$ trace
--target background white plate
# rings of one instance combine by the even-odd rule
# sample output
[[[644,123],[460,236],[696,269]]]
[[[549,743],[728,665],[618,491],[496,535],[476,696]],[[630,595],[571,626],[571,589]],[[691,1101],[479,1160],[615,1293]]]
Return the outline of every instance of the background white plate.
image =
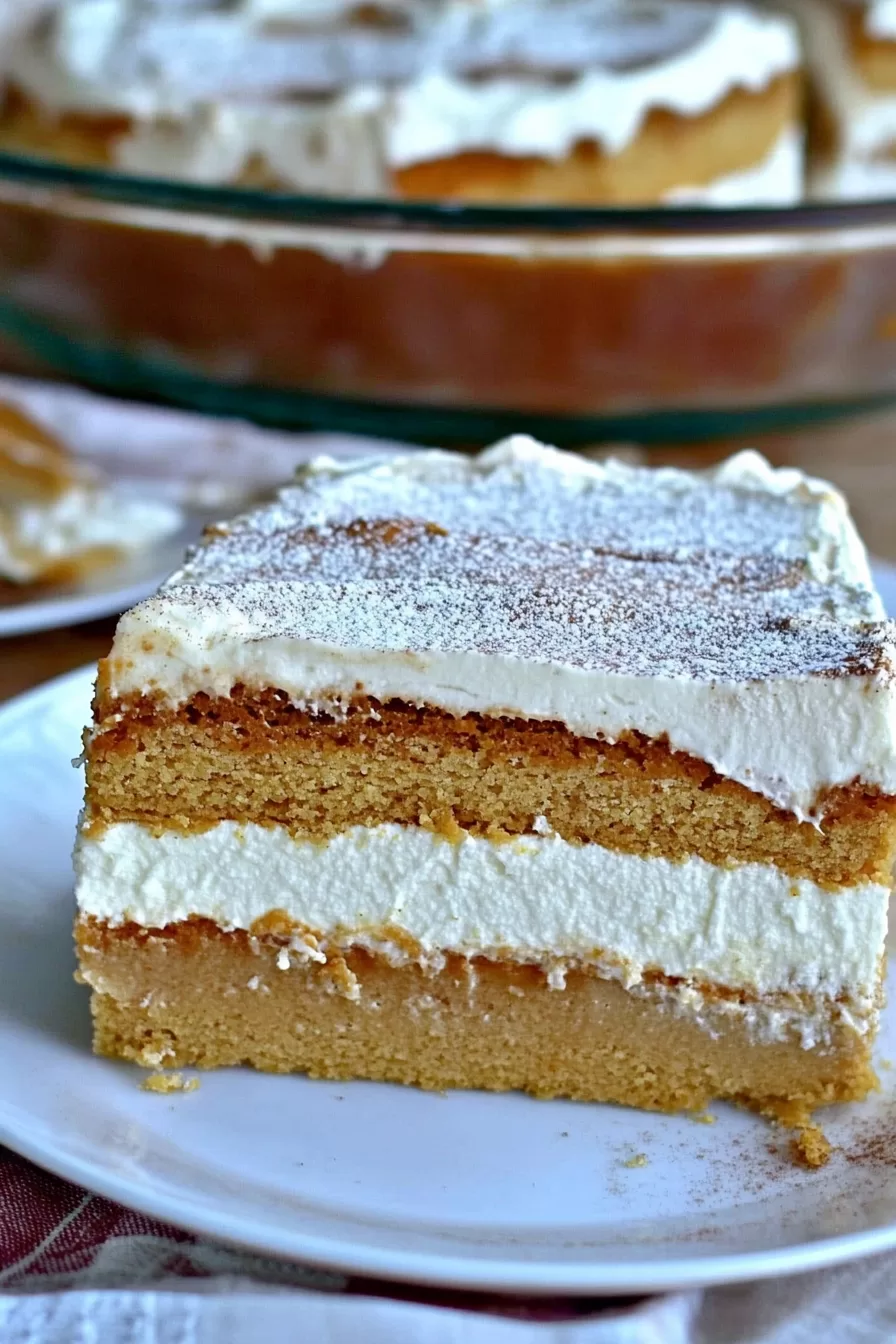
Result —
[[[890,1071],[882,1071],[883,1091],[866,1104],[827,1111],[825,1130],[840,1149],[820,1174],[796,1169],[783,1155],[786,1139],[749,1114],[717,1105],[714,1125],[596,1105],[536,1101],[519,1095],[433,1094],[372,1083],[337,1084],[231,1070],[205,1075],[193,1095],[158,1096],[139,1091],[139,1070],[90,1056],[87,993],[72,982],[70,851],[82,781],[70,764],[88,715],[93,669],[72,674],[12,703],[0,713],[0,1141],[64,1176],[171,1222],[268,1252],[387,1277],[529,1291],[635,1291],[793,1272],[896,1245],[896,1100]],[[896,1023],[886,1020],[880,1054],[896,1058]],[[641,1153],[647,1165],[625,1165]]]
[[[122,612],[156,591],[160,584],[181,563],[186,548],[197,540],[208,516],[186,516],[183,525],[173,534],[157,544],[96,572],[80,583],[48,586],[27,600],[0,606],[0,638],[75,625]]]
[[[168,541],[78,585],[60,585],[22,603],[0,607],[0,637],[76,624],[121,612],[154,591],[181,560],[185,546],[195,540],[205,523],[229,517],[291,479],[298,465],[321,453],[343,458],[410,450],[410,445],[349,435],[320,433],[300,434],[267,430],[238,421],[103,397],[79,388],[0,374],[0,401],[13,403],[110,481],[127,490],[175,503],[188,513],[184,529]]]

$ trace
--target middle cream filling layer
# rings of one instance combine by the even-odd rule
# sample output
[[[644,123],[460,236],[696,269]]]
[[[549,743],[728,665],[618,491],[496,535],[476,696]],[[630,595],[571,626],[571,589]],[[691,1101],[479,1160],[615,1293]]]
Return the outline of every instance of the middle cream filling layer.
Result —
[[[81,835],[75,857],[79,912],[116,926],[131,921],[154,929],[199,915],[226,929],[251,930],[254,923],[276,909],[316,937],[292,940],[299,954],[324,961],[328,949],[360,944],[403,960],[410,954],[434,965],[446,953],[541,963],[552,972],[551,984],[561,989],[565,964],[592,964],[634,988],[652,971],[699,986],[724,986],[756,996],[797,994],[847,1004],[851,1016],[874,1015],[887,922],[888,888],[870,883],[834,893],[760,863],[719,868],[693,856],[683,862],[624,854],[593,844],[573,845],[547,830],[501,843],[465,834],[455,842],[421,828],[387,824],[371,828],[357,827],[324,843],[294,838],[284,828],[223,821],[200,833],[156,832],[136,822],[114,823],[95,836]]]

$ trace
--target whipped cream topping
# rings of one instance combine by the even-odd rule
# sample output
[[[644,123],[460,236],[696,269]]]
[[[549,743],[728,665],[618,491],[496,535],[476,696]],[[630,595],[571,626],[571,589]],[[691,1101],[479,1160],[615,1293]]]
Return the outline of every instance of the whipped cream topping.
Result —
[[[636,84],[657,74],[659,96],[685,102],[708,95],[687,90],[685,82],[695,50],[710,58],[710,69],[700,71],[701,85],[758,81],[758,87],[799,62],[789,23],[731,2],[718,9],[699,0],[519,0],[512,4],[465,0],[367,5],[367,10],[381,13],[384,21],[371,22],[358,15],[366,7],[341,3],[277,6],[202,0],[187,6],[158,4],[151,0],[68,0],[17,54],[17,67],[38,77],[56,69],[55,86],[67,103],[150,115],[182,110],[186,104],[227,98],[274,98],[297,93],[331,93],[359,83],[404,83],[435,69],[458,75],[489,74],[522,66],[531,73],[568,74],[592,67],[634,76]]]
[[[779,19],[725,6],[704,39],[669,61],[654,67],[621,72],[589,68],[573,81],[559,86],[505,77],[471,85],[436,71],[395,93],[395,111],[388,128],[387,158],[397,166],[444,157],[466,150],[493,149],[511,155],[537,155],[553,159],[565,157],[578,142],[595,141],[610,153],[618,153],[636,137],[650,109],[660,108],[692,118],[711,110],[734,86],[759,92],[775,77],[794,69],[798,59],[793,32]]]
[[[325,102],[245,104],[237,103],[204,105],[191,110],[175,122],[140,120],[114,142],[115,165],[127,172],[209,184],[237,181],[248,164],[262,159],[276,179],[300,191],[338,193],[353,196],[387,195],[391,190],[390,170],[386,160],[384,125],[386,100],[381,90],[363,86]]]
[[[109,693],[126,703],[144,692],[176,705],[199,692],[226,697],[234,684],[278,688],[307,708],[331,713],[359,694],[465,712],[559,721],[578,734],[613,739],[633,730],[668,742],[802,817],[811,816],[826,790],[855,781],[896,793],[896,632],[872,587],[866,558],[842,497],[830,487],[792,470],[775,471],[755,453],[740,454],[707,474],[592,462],[516,437],[474,458],[435,451],[345,465],[319,459],[271,506],[219,527],[157,595],[121,618],[107,669]]]
[[[80,836],[75,859],[79,912],[116,926],[131,921],[154,929],[199,915],[227,928],[252,929],[253,923],[276,908],[300,926],[286,959],[322,961],[345,946],[361,944],[401,962],[411,955],[437,970],[445,952],[541,963],[553,971],[552,984],[562,988],[565,963],[594,964],[632,988],[653,971],[697,985],[720,985],[756,995],[801,994],[828,1000],[844,997],[855,1015],[871,1014],[877,1001],[889,889],[871,884],[831,893],[760,863],[718,868],[695,857],[680,863],[619,853],[594,844],[572,845],[549,831],[502,844],[466,834],[457,842],[418,828],[388,824],[350,830],[323,844],[291,837],[285,829],[223,821],[199,833],[158,832],[129,821],[108,826],[95,838]]]
[[[142,175],[165,176],[207,184],[238,179],[248,163],[262,158],[278,180],[305,191],[328,191],[353,196],[386,195],[391,189],[391,168],[407,167],[448,145],[448,153],[456,149],[461,117],[471,145],[498,144],[503,153],[535,153],[561,158],[581,139],[595,138],[585,81],[579,82],[581,116],[566,116],[578,94],[571,88],[550,97],[564,100],[564,117],[542,117],[543,105],[531,88],[509,80],[502,82],[503,93],[492,101],[499,119],[485,130],[486,102],[472,109],[476,92],[457,81],[439,75],[412,85],[389,101],[380,90],[365,86],[323,103],[216,104],[199,108],[173,124],[142,120],[115,141],[115,157],[119,168]],[[803,132],[788,125],[765,158],[757,164],[700,185],[682,184],[666,194],[668,203],[727,207],[741,205],[790,205],[802,199],[804,169]],[[422,112],[423,103],[430,103],[428,116]]]
[[[286,183],[313,190],[323,170],[316,158],[342,160],[355,153],[366,191],[379,171],[475,149],[562,159],[579,141],[593,141],[615,154],[635,137],[652,107],[697,117],[735,88],[757,91],[799,64],[795,34],[788,20],[731,3],[715,8],[688,0],[642,6],[597,0],[543,0],[518,4],[424,3],[404,7],[405,26],[347,24],[314,28],[324,10],[311,6],[277,8],[202,3],[185,9],[131,0],[68,0],[51,26],[37,29],[14,53],[9,66],[12,79],[40,104],[58,111],[123,112],[141,123],[117,143],[122,168],[209,181],[215,172],[233,179],[254,155],[263,155]],[[323,104],[295,101],[296,95],[331,95]],[[348,190],[344,172],[330,189]],[[300,32],[282,24],[283,17],[300,23]]]

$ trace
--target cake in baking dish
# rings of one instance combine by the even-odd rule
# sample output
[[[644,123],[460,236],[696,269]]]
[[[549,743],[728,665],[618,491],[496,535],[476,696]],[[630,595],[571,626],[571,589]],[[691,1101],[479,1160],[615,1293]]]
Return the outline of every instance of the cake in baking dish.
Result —
[[[9,147],[37,150],[70,160],[202,183],[234,183],[338,194],[506,202],[787,204],[802,191],[801,57],[791,20],[739,3],[669,0],[379,0],[363,5],[341,0],[202,0],[186,5],[167,0],[64,0],[38,23],[28,26],[6,59],[10,87],[1,139]]]
[[[791,1116],[864,1095],[875,1082],[869,1061],[881,1003],[885,929],[896,838],[896,647],[843,499],[829,486],[745,452],[706,474],[590,462],[516,437],[471,459],[436,451],[347,465],[319,459],[275,503],[215,529],[159,593],[121,618],[110,655],[101,665],[86,751],[87,790],[76,855],[80,974],[91,988],[96,1050],[150,1066],[251,1064],[261,1069],[452,1088],[515,1089],[673,1111],[725,1096]]]

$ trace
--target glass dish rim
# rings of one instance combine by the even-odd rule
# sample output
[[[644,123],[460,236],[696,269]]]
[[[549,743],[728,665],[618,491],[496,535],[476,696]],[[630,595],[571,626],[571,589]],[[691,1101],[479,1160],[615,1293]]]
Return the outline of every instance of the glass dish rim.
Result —
[[[211,186],[68,164],[39,156],[0,151],[0,183],[79,192],[97,200],[157,209],[283,223],[400,228],[407,225],[435,230],[517,231],[544,233],[596,232],[669,234],[678,236],[810,229],[827,231],[854,226],[896,225],[896,197],[861,201],[807,202],[794,206],[717,207],[688,205],[628,206],[485,205],[312,195],[270,191],[238,186]]]

